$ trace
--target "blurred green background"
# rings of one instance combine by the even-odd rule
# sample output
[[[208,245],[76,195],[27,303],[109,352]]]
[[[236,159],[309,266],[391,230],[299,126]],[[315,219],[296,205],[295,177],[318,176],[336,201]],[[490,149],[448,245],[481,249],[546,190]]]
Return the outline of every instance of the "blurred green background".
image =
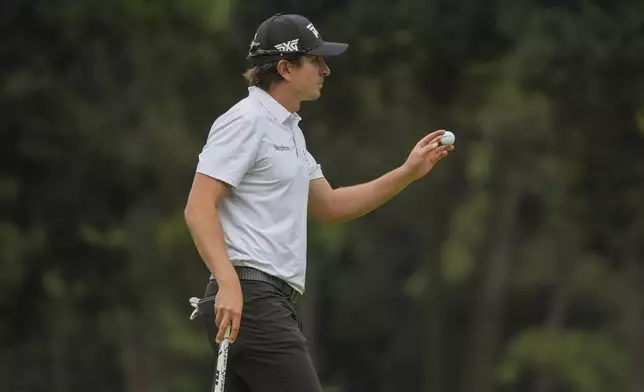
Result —
[[[327,392],[421,391],[426,392],[644,392],[644,1],[502,0],[299,1],[179,0],[4,0],[0,6],[0,378],[3,391],[94,392],[209,391],[214,359],[199,323],[189,321],[189,296],[202,296],[209,273],[196,252],[182,216],[199,153],[213,120],[247,93],[241,74],[247,66],[245,56],[257,24],[277,12],[302,14],[311,19],[326,40],[351,43],[346,55],[328,60],[332,71],[320,101],[302,106],[302,126],[310,149],[335,187],[370,180],[403,163],[414,144],[427,132],[444,128],[455,132],[457,149],[428,175],[375,213],[336,228],[310,222],[308,289],[300,305],[315,362]]]

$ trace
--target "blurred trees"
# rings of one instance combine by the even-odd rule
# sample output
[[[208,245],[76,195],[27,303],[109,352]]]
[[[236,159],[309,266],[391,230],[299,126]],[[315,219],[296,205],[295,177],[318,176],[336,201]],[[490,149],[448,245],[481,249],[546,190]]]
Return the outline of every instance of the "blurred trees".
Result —
[[[644,4],[640,2],[456,1],[343,2],[129,1],[3,2],[0,174],[0,342],[0,375],[8,391],[193,391],[209,388],[212,357],[199,325],[189,321],[188,297],[202,293],[208,275],[183,224],[183,209],[200,147],[214,118],[246,93],[241,76],[247,47],[256,25],[274,12],[296,12],[309,16],[325,39],[351,43],[345,56],[328,61],[333,71],[321,101],[302,107],[307,144],[335,187],[369,180],[402,163],[415,142],[432,129],[447,128],[457,134],[457,151],[427,176],[375,213],[335,229],[311,223],[309,282],[302,308],[321,377],[330,390],[363,391],[640,391],[644,389],[644,246],[644,67]]]

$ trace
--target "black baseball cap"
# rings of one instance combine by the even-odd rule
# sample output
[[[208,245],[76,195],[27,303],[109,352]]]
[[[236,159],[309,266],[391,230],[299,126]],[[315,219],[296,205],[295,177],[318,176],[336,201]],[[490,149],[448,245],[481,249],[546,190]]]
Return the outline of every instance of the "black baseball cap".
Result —
[[[296,57],[300,55],[314,55],[327,57],[340,55],[345,52],[348,47],[347,43],[325,42],[313,24],[306,18],[300,15],[292,14],[276,14],[265,21],[259,26],[251,43],[247,59],[255,65],[260,65],[286,58]]]

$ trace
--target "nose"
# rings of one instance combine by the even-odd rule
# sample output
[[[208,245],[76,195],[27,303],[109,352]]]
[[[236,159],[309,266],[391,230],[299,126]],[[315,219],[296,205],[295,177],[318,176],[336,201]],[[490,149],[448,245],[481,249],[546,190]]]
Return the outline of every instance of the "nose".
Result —
[[[330,69],[324,60],[325,59],[320,58],[320,72],[321,76],[328,76],[331,74],[331,70]]]

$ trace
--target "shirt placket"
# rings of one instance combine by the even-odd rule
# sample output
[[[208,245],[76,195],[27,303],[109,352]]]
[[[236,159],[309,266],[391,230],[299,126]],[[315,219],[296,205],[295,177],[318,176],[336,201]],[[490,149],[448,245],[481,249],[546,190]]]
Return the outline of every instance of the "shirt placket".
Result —
[[[301,159],[301,152],[299,144],[296,136],[296,132],[294,131],[294,127],[296,123],[293,117],[289,117],[286,122],[286,125],[289,130],[292,139],[295,147],[296,153],[299,162]]]

